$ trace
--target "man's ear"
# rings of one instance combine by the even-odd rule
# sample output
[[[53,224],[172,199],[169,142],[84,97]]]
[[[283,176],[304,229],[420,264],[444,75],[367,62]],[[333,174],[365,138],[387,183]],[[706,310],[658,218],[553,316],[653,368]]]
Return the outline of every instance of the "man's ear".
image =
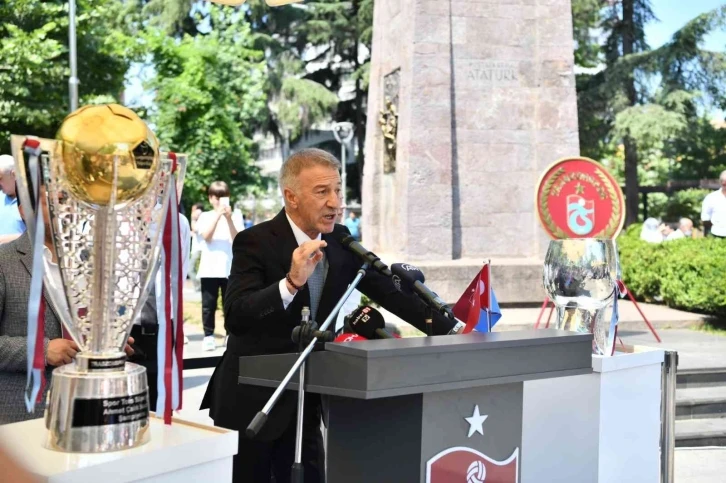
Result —
[[[293,208],[297,208],[298,203],[297,196],[291,189],[286,187],[283,191],[284,201],[285,199],[285,205],[290,207]]]

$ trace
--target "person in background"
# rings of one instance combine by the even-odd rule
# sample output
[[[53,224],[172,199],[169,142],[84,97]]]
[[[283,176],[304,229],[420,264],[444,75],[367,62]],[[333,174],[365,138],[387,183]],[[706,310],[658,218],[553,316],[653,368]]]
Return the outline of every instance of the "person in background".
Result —
[[[690,238],[703,238],[703,233],[699,229],[695,228],[692,220],[688,218],[681,218],[679,221],[679,230],[683,233],[685,237]]]
[[[357,241],[361,241],[360,224],[360,220],[357,216],[355,212],[351,211],[348,217],[345,221],[344,224],[350,232],[352,237]]]
[[[15,165],[13,157],[9,155],[0,155],[0,189],[3,193],[0,197],[0,244],[9,242],[16,239],[24,232],[26,228],[18,210],[18,203],[15,182]]]
[[[204,209],[204,204],[200,202],[195,204],[192,206],[191,219],[191,235],[192,239],[191,248],[191,255],[189,268],[190,278],[192,281],[195,291],[201,291],[201,284],[197,273],[198,271],[198,266],[201,256],[202,246],[204,241],[200,234],[198,233],[196,225],[198,220]]]
[[[254,224],[251,213],[247,212],[249,213],[243,214],[244,226],[244,228],[247,229],[253,226]]]
[[[647,218],[642,227],[640,237],[643,240],[650,243],[660,243],[663,241],[663,237],[661,225],[657,219],[653,218]]]
[[[160,289],[162,282],[162,270],[158,268],[154,277],[155,282],[151,287],[145,303],[139,316],[132,327],[131,335],[135,342],[132,347],[135,353],[128,360],[142,365],[147,369],[147,380],[148,384],[150,408],[153,412],[157,406],[158,390],[158,356],[157,351],[159,324],[157,314],[157,307],[164,302]],[[190,223],[180,210],[179,215],[179,225],[181,244],[182,284],[188,274],[190,246]],[[184,343],[189,343],[186,335]]]
[[[206,351],[212,351],[216,349],[216,344],[214,339],[215,321],[218,299],[221,291],[223,304],[232,261],[232,244],[237,234],[243,227],[235,223],[229,201],[230,192],[226,183],[221,181],[214,181],[208,189],[208,199],[214,210],[202,213],[196,223],[196,229],[203,241],[200,264],[197,274],[201,282],[202,300],[202,319],[204,334],[202,349]]]
[[[0,246],[0,389],[0,424],[12,423],[42,417],[46,399],[45,394],[41,399],[41,404],[36,404],[34,413],[27,412],[24,400],[24,391],[27,379],[27,359],[28,309],[33,261],[33,252],[30,236],[25,232],[17,239]],[[46,364],[46,393],[50,384],[53,368],[72,362],[80,348],[74,341],[64,338],[58,310],[51,302],[46,287],[43,292],[45,307],[44,332],[44,352]],[[45,226],[45,237],[44,256],[50,262],[50,279],[60,281],[60,273],[53,244],[47,204],[42,202],[43,219]],[[39,194],[45,197],[45,187],[41,185]]]
[[[693,222],[688,218],[681,218],[679,221],[679,226],[675,231],[671,228],[664,232],[665,237],[665,241],[670,241],[679,239],[684,238],[699,238],[703,236],[701,232],[693,227]]]
[[[720,173],[719,179],[721,188],[707,195],[702,204],[701,219],[704,225],[704,231],[709,235],[718,238],[726,238],[726,170]]]

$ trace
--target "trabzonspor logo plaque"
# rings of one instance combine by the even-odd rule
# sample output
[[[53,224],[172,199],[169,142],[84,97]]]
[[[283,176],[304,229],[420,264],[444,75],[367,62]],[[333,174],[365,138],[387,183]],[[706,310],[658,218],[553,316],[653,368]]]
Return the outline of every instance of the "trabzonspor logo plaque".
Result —
[[[445,450],[436,455],[427,462],[426,483],[452,483],[456,482],[465,483],[517,483],[519,479],[519,448],[515,449],[509,458],[503,461],[497,461],[472,448],[464,447],[454,447]]]
[[[624,199],[621,189],[615,180],[601,164],[588,158],[580,157],[560,159],[554,163],[546,170],[537,186],[536,203],[538,217],[547,234],[554,239],[577,238],[615,238],[622,228],[624,220]]]

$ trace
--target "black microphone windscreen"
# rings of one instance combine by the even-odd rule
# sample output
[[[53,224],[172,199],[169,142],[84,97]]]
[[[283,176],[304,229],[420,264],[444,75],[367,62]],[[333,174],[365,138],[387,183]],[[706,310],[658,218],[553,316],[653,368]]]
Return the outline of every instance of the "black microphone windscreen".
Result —
[[[368,306],[361,306],[350,315],[350,326],[354,332],[368,339],[375,339],[379,338],[376,334],[376,329],[384,329],[385,325],[385,322],[382,315],[375,308]]]
[[[394,284],[399,291],[409,294],[412,293],[416,281],[423,283],[425,282],[425,276],[421,270],[414,266],[407,264],[396,263],[396,264],[391,265],[391,271],[393,275],[393,280]]]
[[[351,242],[356,241],[346,230],[341,229],[339,230],[333,230],[332,237],[343,245],[347,247]]]

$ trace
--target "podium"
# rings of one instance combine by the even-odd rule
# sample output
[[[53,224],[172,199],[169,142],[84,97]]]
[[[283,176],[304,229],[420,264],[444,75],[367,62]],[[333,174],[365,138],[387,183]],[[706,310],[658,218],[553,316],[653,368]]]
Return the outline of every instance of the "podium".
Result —
[[[307,363],[306,390],[323,396],[328,413],[327,448],[328,483],[404,483],[408,482],[447,483],[454,481],[516,483],[520,481],[522,463],[528,460],[522,453],[524,382],[592,373],[592,335],[554,330],[528,331],[382,340],[326,344],[325,351],[312,353]],[[240,357],[239,383],[276,387],[297,358],[297,354]],[[290,391],[297,388],[296,377],[289,386]],[[528,448],[534,451],[548,451],[548,448]]]

